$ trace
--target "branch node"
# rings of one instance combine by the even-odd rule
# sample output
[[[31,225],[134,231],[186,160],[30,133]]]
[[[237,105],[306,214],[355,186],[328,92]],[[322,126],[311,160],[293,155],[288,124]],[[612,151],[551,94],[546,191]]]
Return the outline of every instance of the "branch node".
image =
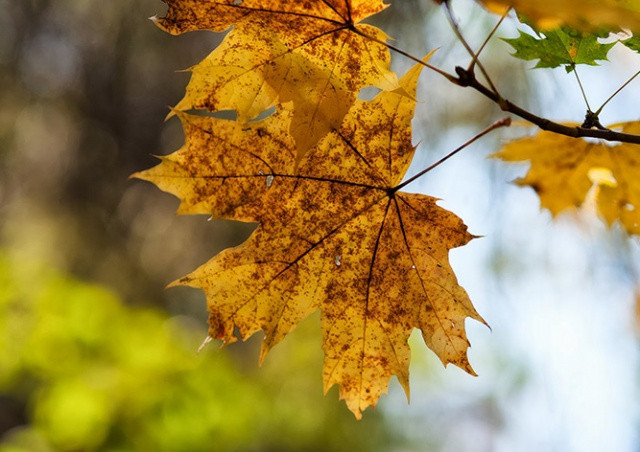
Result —
[[[599,120],[598,114],[591,111],[592,110],[587,110],[584,121],[581,125],[582,128],[590,129],[594,128],[602,130],[609,130],[601,124]]]
[[[474,73],[469,70],[465,69],[460,66],[456,66],[455,71],[458,76],[458,82],[460,86],[465,87],[470,86],[472,82],[475,78]]]

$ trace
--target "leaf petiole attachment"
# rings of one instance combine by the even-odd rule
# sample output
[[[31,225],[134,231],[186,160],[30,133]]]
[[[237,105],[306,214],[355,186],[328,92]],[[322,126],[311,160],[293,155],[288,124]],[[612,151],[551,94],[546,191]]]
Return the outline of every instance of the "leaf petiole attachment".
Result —
[[[392,189],[392,193],[402,189],[407,185],[421,177],[425,174],[437,167],[456,154],[487,134],[496,129],[502,127],[508,127],[511,123],[511,118],[507,117],[495,122],[473,137],[460,146],[449,153],[422,171]]]
[[[591,112],[592,111],[586,95],[585,91],[578,74],[576,65],[574,64],[572,65],[571,66],[571,70],[574,74],[577,82],[579,86],[583,99],[589,112]]]

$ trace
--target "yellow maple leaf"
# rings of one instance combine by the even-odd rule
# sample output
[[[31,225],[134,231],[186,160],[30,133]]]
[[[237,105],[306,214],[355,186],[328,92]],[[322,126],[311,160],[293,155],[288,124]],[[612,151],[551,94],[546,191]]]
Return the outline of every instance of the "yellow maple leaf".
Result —
[[[236,341],[235,328],[244,340],[261,329],[265,333],[260,360],[303,319],[320,308],[325,357],[323,376],[325,390],[338,383],[341,396],[357,418],[386,391],[390,377],[395,374],[407,393],[410,353],[407,341],[413,328],[421,329],[425,342],[445,364],[452,363],[473,374],[467,358],[468,342],[464,328],[467,316],[482,322],[465,291],[458,283],[448,260],[449,249],[467,244],[473,237],[458,216],[436,205],[437,198],[397,190],[416,150],[411,143],[411,122],[415,105],[415,89],[421,66],[411,69],[401,80],[402,92],[382,92],[371,102],[357,101],[341,126],[324,137],[293,170],[296,151],[288,131],[291,114],[285,107],[266,120],[246,124],[178,113],[186,132],[186,143],[179,151],[163,158],[161,164],[134,176],[150,181],[181,198],[180,213],[209,213],[216,217],[259,222],[259,227],[244,244],[224,251],[176,283],[201,288],[207,294],[211,337],[230,343]]]
[[[508,7],[513,7],[517,12],[532,20],[542,29],[552,29],[560,25],[565,24],[582,31],[592,31],[600,27],[609,27],[613,32],[625,27],[635,31],[640,31],[640,0],[559,0],[543,2],[536,0],[480,0],[489,10],[502,15]]]
[[[531,166],[525,177],[515,181],[520,185],[531,186],[539,196],[542,207],[547,208],[554,216],[564,211],[581,206],[592,188],[596,189],[595,197],[597,208],[600,214],[610,225],[618,219],[629,234],[640,234],[640,147],[635,144],[624,143],[617,145],[578,138],[573,138],[541,130],[536,136],[513,141],[493,156],[509,162],[531,161]],[[611,126],[625,133],[640,134],[640,122],[628,122]]]
[[[166,17],[155,20],[160,27],[173,34],[202,29],[222,31],[234,25],[233,29],[210,55],[191,69],[192,76],[184,98],[175,107],[179,110],[201,109],[237,111],[239,121],[246,122],[277,103],[293,102],[294,111],[290,127],[301,156],[330,130],[339,127],[362,87],[372,85],[389,91],[398,88],[396,75],[389,70],[390,56],[388,50],[382,43],[389,38],[379,29],[358,22],[385,8],[381,0],[356,0],[338,1],[314,0],[305,2],[265,0],[246,0],[240,3],[229,0],[164,0],[170,5]]]

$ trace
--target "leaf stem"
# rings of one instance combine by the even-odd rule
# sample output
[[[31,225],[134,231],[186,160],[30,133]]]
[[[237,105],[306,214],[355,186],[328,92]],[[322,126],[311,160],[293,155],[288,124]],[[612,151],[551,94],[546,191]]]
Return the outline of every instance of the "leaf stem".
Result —
[[[483,43],[473,57],[467,69],[468,71],[472,71],[474,67],[478,60],[480,54],[493,36],[507,15],[510,9],[507,9],[485,39]]]
[[[472,58],[472,62],[475,62],[478,67],[482,73],[490,87],[495,94],[499,95],[497,90],[487,72],[482,64],[478,59],[476,53],[472,49],[463,36],[457,22],[449,5],[449,1],[445,0],[443,3],[448,18],[453,30],[460,42],[461,42]],[[474,64],[471,64],[469,70],[469,71],[473,71]]]
[[[597,117],[606,104],[610,101],[621,91],[628,85],[639,75],[640,75],[640,70],[637,72],[631,77],[621,86],[601,105],[595,113]]]
[[[581,92],[586,105],[588,111],[590,112],[592,111],[590,106],[584,89],[578,74],[576,65],[574,63],[573,68],[573,73],[574,73]]]
[[[507,117],[495,122],[473,137],[460,146],[449,153],[428,167],[399,185],[393,188],[393,192],[396,192],[438,166],[485,135],[498,128],[508,126],[511,124],[511,118]]]

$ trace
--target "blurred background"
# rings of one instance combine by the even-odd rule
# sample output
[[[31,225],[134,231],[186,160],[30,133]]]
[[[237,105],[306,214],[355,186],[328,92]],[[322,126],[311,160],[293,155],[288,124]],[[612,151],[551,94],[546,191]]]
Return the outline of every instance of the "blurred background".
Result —
[[[442,198],[441,205],[457,213],[481,239],[451,253],[453,267],[477,308],[493,329],[467,322],[471,362],[480,377],[474,378],[453,367],[445,369],[417,336],[412,338],[411,405],[393,378],[388,395],[358,423],[332,390],[322,395],[319,317],[311,316],[272,352],[261,369],[257,365],[260,336],[219,351],[215,344],[195,354],[206,333],[205,297],[198,290],[164,287],[225,248],[243,242],[254,226],[173,215],[179,201],[147,183],[128,179],[129,174],[149,167],[182,144],[183,138],[177,119],[163,123],[169,107],[181,98],[190,74],[181,71],[206,57],[222,36],[202,31],[172,38],[146,19],[167,9],[159,0],[93,2],[89,0],[0,0],[0,213],[0,451],[89,451],[93,450],[242,451],[323,450],[376,451],[640,451],[640,391],[636,305],[640,251],[637,238],[628,239],[617,226],[606,228],[589,207],[552,220],[532,191],[507,184],[526,171],[526,165],[506,165],[486,158],[508,139],[524,134],[517,126],[491,134],[408,188]],[[414,142],[421,142],[409,175],[413,175],[504,115],[478,94],[453,86],[433,73],[425,73],[421,81]],[[483,55],[491,76],[505,97],[546,117],[581,122],[586,109],[575,81],[561,70],[527,70],[533,65],[511,58],[508,44],[494,38]],[[431,62],[449,71],[469,61],[439,8],[424,0],[401,0],[370,21],[397,39],[396,44],[419,57],[439,46]],[[598,105],[640,67],[638,56],[617,44],[603,68],[578,68],[592,105]],[[460,0],[453,5],[465,35],[476,49],[497,20],[472,2]],[[639,119],[640,91],[634,83],[601,114],[603,124]],[[500,28],[498,36],[517,36],[513,19]],[[403,74],[411,63],[394,54],[394,69]]]

